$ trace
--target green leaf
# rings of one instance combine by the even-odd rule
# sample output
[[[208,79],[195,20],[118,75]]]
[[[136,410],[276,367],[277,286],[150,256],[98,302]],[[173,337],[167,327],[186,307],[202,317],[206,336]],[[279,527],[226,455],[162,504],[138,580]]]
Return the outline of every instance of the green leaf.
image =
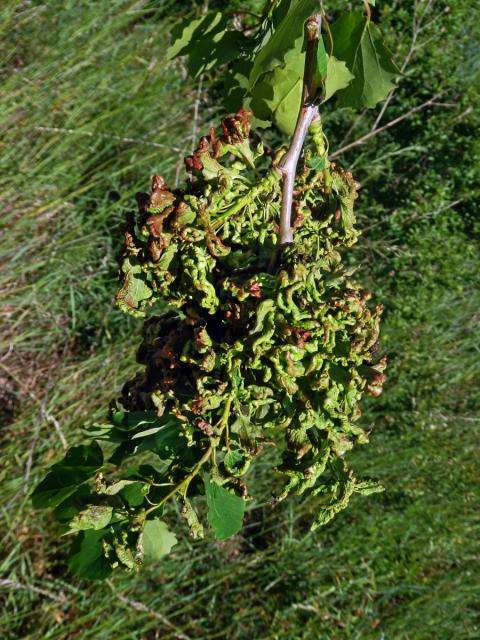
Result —
[[[355,485],[355,492],[361,495],[366,496],[376,493],[382,492],[386,489],[378,481],[372,480],[365,480],[363,481],[357,481]]]
[[[111,572],[111,567],[104,555],[102,541],[107,532],[104,530],[95,531],[91,529],[81,533],[73,545],[71,554],[68,561],[68,567],[73,574],[79,577],[94,580],[98,580],[105,579]]]
[[[252,66],[252,59],[243,58],[235,62],[232,68],[226,71],[223,84],[224,104],[227,112],[237,112],[242,106],[249,107],[250,105],[244,101],[248,86],[248,80]]]
[[[49,472],[42,482],[37,486],[32,494],[32,500],[34,508],[47,508],[56,507],[67,498],[77,491],[79,485],[91,478],[99,470],[103,463],[103,453],[96,441],[88,445],[81,445],[70,448],[67,452],[64,459],[52,466]]]
[[[299,0],[290,9],[278,25],[273,34],[256,56],[253,65],[249,80],[249,88],[252,89],[262,75],[283,64],[287,52],[295,48],[299,53],[302,49],[304,38],[304,25],[307,19],[322,7],[320,0]]]
[[[130,430],[142,424],[152,424],[158,422],[159,417],[156,411],[137,411],[131,412],[119,411],[113,414],[112,419],[113,424],[118,428],[128,430]]]
[[[285,135],[291,135],[294,129],[301,101],[303,81],[304,54],[293,49],[286,54],[284,66],[278,66],[273,70],[263,75],[252,91],[252,98],[249,106],[257,118],[273,121]]]
[[[149,486],[139,481],[135,481],[126,485],[120,492],[121,497],[132,507],[136,507],[141,505],[144,501],[145,496],[149,490]]]
[[[188,54],[188,50],[191,43],[201,38],[201,36],[205,37],[211,31],[215,32],[215,28],[221,20],[221,12],[207,12],[205,15],[193,20],[186,18],[175,25],[172,30],[172,34],[171,43],[166,52],[166,59],[171,60],[176,57]]]
[[[99,530],[105,528],[109,523],[111,519],[113,511],[113,507],[106,505],[89,505],[87,508],[79,512],[69,523],[70,531],[80,531],[92,529],[95,530]]]
[[[185,518],[189,527],[191,535],[193,539],[202,539],[204,536],[204,529],[193,506],[189,500],[185,497],[183,500],[183,505],[181,511],[181,513]]]
[[[166,423],[157,427],[149,429],[134,435],[132,440],[143,438],[139,442],[137,451],[152,451],[157,454],[160,458],[165,460],[181,453],[185,448],[187,443],[182,431],[180,420],[170,415]],[[161,419],[165,420],[165,416]]]
[[[243,33],[239,31],[227,29],[228,16],[220,12],[207,12],[205,15],[193,21],[189,20],[180,23],[172,30],[172,43],[167,52],[167,61],[182,55],[187,55],[187,67],[192,77],[197,77],[202,73],[222,64],[226,64],[235,59],[241,52],[248,42]]]
[[[317,50],[316,61],[314,72],[314,76],[316,83],[317,87],[320,87],[324,81],[327,75],[328,67],[328,62],[329,58],[326,52],[322,36],[318,40]]]
[[[238,532],[242,526],[245,507],[245,501],[240,497],[228,491],[223,487],[210,480],[209,474],[205,474],[204,478],[208,509],[207,517],[210,525],[214,531],[217,540],[223,540],[232,536]]]
[[[345,62],[349,70],[354,76],[354,80],[344,89],[338,93],[339,106],[359,109],[365,107],[369,108],[373,107],[380,101],[385,99],[394,86],[393,80],[399,74],[399,70],[393,62],[390,53],[383,43],[380,33],[376,26],[360,12],[351,12],[340,17],[333,25],[331,29],[334,43],[333,54],[337,59]]]
[[[244,457],[241,452],[235,450],[229,452],[225,455],[224,462],[225,466],[229,469],[233,469],[244,461]]]
[[[331,56],[328,60],[327,67],[327,73],[324,88],[324,96],[322,102],[325,102],[337,92],[346,87],[350,84],[354,77],[347,67],[344,61],[337,60],[335,57]]]
[[[178,543],[175,535],[170,531],[165,523],[158,519],[146,521],[142,535],[142,543],[145,556],[153,560],[157,560],[168,554],[173,546]]]
[[[309,159],[308,158],[307,165],[308,167],[316,171],[324,170],[325,169],[327,165],[327,161],[325,157],[320,157],[316,156]]]

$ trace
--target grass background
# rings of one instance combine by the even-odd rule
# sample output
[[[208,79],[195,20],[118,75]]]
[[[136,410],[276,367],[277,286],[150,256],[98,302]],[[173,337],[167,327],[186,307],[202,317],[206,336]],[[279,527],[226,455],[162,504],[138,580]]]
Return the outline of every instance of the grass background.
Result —
[[[175,183],[180,158],[191,149],[192,141],[222,114],[215,90],[220,78],[207,75],[200,85],[187,79],[181,61],[167,66],[162,57],[177,16],[198,10],[194,3],[156,0],[56,0],[51,2],[7,0],[0,10],[1,83],[0,104],[0,418],[0,630],[5,639],[148,639],[161,638],[299,640],[451,640],[480,638],[478,540],[480,531],[478,450],[480,286],[479,213],[480,39],[475,1],[459,0],[450,6],[439,0],[387,0],[375,9],[399,65],[407,60],[398,90],[381,119],[383,125],[436,95],[437,105],[420,110],[337,159],[363,184],[356,211],[363,235],[350,257],[385,308],[381,345],[391,358],[385,395],[365,404],[364,423],[375,425],[370,445],[349,454],[354,467],[383,481],[386,493],[358,499],[330,525],[314,534],[308,533],[309,502],[290,501],[272,512],[267,503],[251,504],[242,534],[227,544],[191,543],[186,534],[167,560],[147,566],[138,576],[116,573],[107,583],[91,584],[70,578],[65,571],[66,541],[58,537],[49,515],[31,510],[28,494],[47,466],[60,457],[64,446],[81,441],[81,424],[100,415],[136,367],[134,355],[142,323],[128,318],[113,307],[121,222],[134,205],[134,192],[146,189],[153,172]],[[324,115],[332,151],[370,131],[380,110],[355,115],[330,105]],[[268,480],[259,464],[254,473],[259,495],[268,496]]]

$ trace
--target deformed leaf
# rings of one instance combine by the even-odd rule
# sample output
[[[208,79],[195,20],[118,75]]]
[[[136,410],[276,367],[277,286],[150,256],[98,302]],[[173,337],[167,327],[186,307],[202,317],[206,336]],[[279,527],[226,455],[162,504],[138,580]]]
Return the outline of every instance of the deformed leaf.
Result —
[[[204,529],[193,506],[186,496],[183,500],[183,505],[181,511],[182,514],[185,518],[189,527],[191,535],[193,539],[202,539],[204,536]]]
[[[245,507],[245,501],[240,497],[230,492],[210,479],[209,475],[205,474],[204,479],[208,510],[207,517],[210,525],[214,531],[216,540],[224,540],[234,535],[240,530],[242,526]]]
[[[331,30],[334,44],[333,54],[337,59],[345,62],[349,70],[354,76],[352,82],[338,93],[339,106],[361,109],[365,107],[370,108],[386,98],[390,90],[394,88],[393,80],[399,74],[399,70],[394,63],[388,50],[384,44],[378,28],[366,17],[360,12],[351,12],[341,16],[332,26]]]
[[[234,468],[243,462],[244,457],[240,451],[234,450],[229,452],[225,455],[224,462],[225,466],[230,469]]]
[[[146,276],[142,269],[140,263],[127,256],[123,261],[121,268],[123,275],[123,284],[116,294],[116,303],[122,310],[133,315],[143,315],[143,307],[145,302],[152,297],[153,292],[146,280]]]
[[[68,497],[77,491],[79,486],[93,476],[99,470],[103,463],[103,452],[95,441],[87,445],[81,445],[70,448],[67,452],[63,460],[53,465],[44,480],[37,486],[32,494],[32,500],[34,508],[49,508],[56,507]]]
[[[98,580],[105,579],[112,571],[110,564],[104,555],[102,541],[107,531],[103,530],[96,531],[91,529],[81,533],[74,543],[72,549],[68,562],[68,567],[73,574],[79,577],[94,580]]]
[[[168,528],[164,522],[158,519],[146,521],[142,535],[142,543],[145,556],[153,560],[157,560],[168,554],[173,546],[177,543],[177,538]]]
[[[70,531],[80,531],[92,529],[95,530],[99,530],[105,528],[109,523],[111,519],[113,511],[113,507],[106,505],[89,505],[88,507],[78,513],[70,522]]]
[[[365,480],[363,481],[357,481],[355,485],[355,492],[361,494],[359,495],[367,496],[371,494],[376,493],[382,492],[386,489],[378,481],[372,480]]]

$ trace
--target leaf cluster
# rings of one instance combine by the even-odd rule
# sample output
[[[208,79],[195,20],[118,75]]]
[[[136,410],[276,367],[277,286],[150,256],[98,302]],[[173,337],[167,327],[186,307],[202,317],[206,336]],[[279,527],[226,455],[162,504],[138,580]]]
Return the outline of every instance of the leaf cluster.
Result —
[[[159,175],[153,177],[151,194],[138,194],[139,215],[127,224],[117,304],[125,311],[140,317],[158,300],[166,301],[172,310],[145,319],[143,341],[137,357],[144,369],[124,385],[121,398],[112,404],[107,422],[86,428],[92,444],[72,448],[37,487],[32,498],[37,508],[53,507],[65,533],[78,533],[69,565],[74,574],[89,578],[102,578],[118,565],[132,571],[147,557],[158,559],[177,543],[162,515],[168,502],[176,499],[193,538],[203,537],[205,521],[202,504],[206,501],[206,520],[218,541],[239,532],[250,493],[244,475],[266,446],[276,445],[280,460],[272,471],[273,505],[291,495],[312,495],[317,505],[311,529],[323,525],[348,504],[353,492],[366,494],[380,489],[377,484],[356,479],[343,457],[351,447],[368,441],[368,434],[358,425],[360,400],[365,391],[375,396],[382,391],[386,361],[376,355],[381,306],[369,306],[370,293],[358,287],[352,270],[343,266],[341,250],[357,241],[353,209],[357,186],[351,175],[329,161],[320,121],[312,129],[312,144],[305,151],[295,186],[295,241],[281,252],[276,244],[281,196],[278,156],[266,157],[262,145],[251,141],[249,115],[242,111],[222,121],[221,133],[202,138],[193,154],[184,160],[189,176],[186,189],[170,190]]]
[[[194,78],[220,67],[224,69],[223,94],[226,111],[234,111],[243,106],[253,111],[256,126],[269,126],[272,122],[289,136],[293,131],[302,96],[304,76],[305,40],[305,25],[311,16],[321,16],[326,26],[318,42],[314,75],[317,88],[316,102],[324,102],[336,95],[339,107],[349,107],[355,109],[370,108],[386,98],[399,72],[384,44],[378,28],[368,16],[357,10],[344,13],[329,27],[320,0],[285,0],[278,3],[269,3],[262,14],[255,18],[248,14],[234,13],[230,14],[212,10],[196,19],[178,23],[172,34],[172,42],[167,54],[168,59],[185,57],[187,70]]]

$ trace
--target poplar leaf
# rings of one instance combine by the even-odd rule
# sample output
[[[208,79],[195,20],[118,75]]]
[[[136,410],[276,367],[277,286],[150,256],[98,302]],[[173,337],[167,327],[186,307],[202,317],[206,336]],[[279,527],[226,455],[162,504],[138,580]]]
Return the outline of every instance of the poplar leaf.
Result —
[[[240,530],[242,526],[245,507],[245,501],[240,497],[230,492],[210,479],[209,475],[205,474],[204,478],[208,509],[207,517],[210,525],[214,531],[216,540],[224,540],[234,535]]]
[[[317,51],[315,65],[315,69],[314,73],[317,87],[320,87],[324,81],[328,71],[328,64],[329,58],[326,52],[324,42],[321,36],[318,40]]]
[[[192,43],[199,40],[202,36],[206,37],[209,33],[216,32],[221,21],[221,12],[209,12],[196,19],[192,20],[188,18],[177,23],[172,30],[172,34],[171,43],[166,52],[166,59],[171,60],[178,56],[186,55]]]
[[[144,501],[145,496],[148,492],[150,486],[139,481],[136,481],[125,486],[120,492],[120,494],[125,501],[132,507],[136,507],[142,505]]]
[[[336,92],[348,86],[354,77],[350,72],[344,62],[339,60],[332,56],[328,58],[327,73],[324,88],[324,96],[322,102],[324,102],[331,98]]]
[[[246,39],[242,32],[227,29],[228,16],[219,12],[208,12],[204,16],[192,21],[181,22],[172,30],[172,44],[167,50],[166,58],[170,60],[178,56],[187,55],[187,67],[192,77],[197,77],[202,73],[217,66],[228,63],[237,57],[246,43]]]
[[[68,567],[73,574],[81,578],[85,578],[93,580],[100,580],[106,578],[112,571],[109,561],[105,558],[103,550],[102,539],[107,532],[104,530],[95,531],[93,530],[88,530],[81,533],[73,545],[71,554],[68,561]]]
[[[51,508],[57,506],[67,498],[77,491],[78,487],[94,475],[103,463],[103,455],[99,446],[95,441],[88,445],[81,445],[70,448],[67,452],[63,460],[53,465],[45,478],[35,489],[32,495],[32,500],[34,508]]]
[[[388,94],[395,86],[393,80],[400,73],[392,59],[390,53],[384,44],[378,28],[360,12],[351,12],[342,16],[333,24],[331,29],[334,43],[333,54],[339,60],[344,61],[354,78],[350,84],[338,94],[339,106],[358,109],[366,107],[370,108],[386,98]]]
[[[151,411],[135,411],[131,412],[123,411],[118,411],[112,415],[112,423],[118,428],[124,430],[130,430],[142,424],[152,424],[158,422],[159,417],[156,411],[149,410]]]
[[[304,61],[304,54],[292,49],[285,57],[285,64],[263,75],[253,89],[250,107],[256,117],[265,120],[271,120],[287,135],[291,135],[294,129],[300,105],[302,93]]]
[[[165,523],[158,519],[146,521],[143,531],[142,538],[143,549],[145,556],[151,559],[156,560],[160,559],[169,553],[171,549],[177,542],[176,536],[170,531]]]
[[[252,89],[263,74],[272,70],[283,63],[286,53],[292,49],[296,49],[299,53],[303,47],[304,33],[304,25],[308,18],[313,15],[316,11],[320,10],[321,4],[320,0],[298,0],[290,9],[279,23],[273,34],[256,56],[253,65],[249,80],[249,88]]]

